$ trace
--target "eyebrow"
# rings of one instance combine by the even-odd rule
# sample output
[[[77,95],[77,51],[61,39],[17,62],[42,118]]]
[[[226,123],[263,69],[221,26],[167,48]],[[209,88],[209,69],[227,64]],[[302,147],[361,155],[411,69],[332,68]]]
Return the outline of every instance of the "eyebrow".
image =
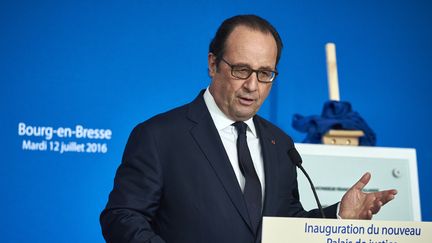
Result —
[[[243,67],[247,67],[251,69],[253,69],[249,64],[245,63],[235,63],[231,65],[234,65],[232,66]],[[262,66],[257,69],[255,70],[268,70],[273,71],[277,69],[275,68],[273,68],[269,66]]]

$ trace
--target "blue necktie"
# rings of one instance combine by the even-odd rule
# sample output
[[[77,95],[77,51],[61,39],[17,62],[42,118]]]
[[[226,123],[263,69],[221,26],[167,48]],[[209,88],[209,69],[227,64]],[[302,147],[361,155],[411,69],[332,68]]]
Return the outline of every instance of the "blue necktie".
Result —
[[[237,143],[237,148],[239,164],[240,169],[242,173],[245,178],[245,186],[243,192],[244,200],[245,200],[251,222],[254,229],[256,231],[261,220],[262,196],[262,191],[260,182],[255,169],[253,163],[247,143],[246,137],[246,133],[247,125],[243,122],[236,122],[232,125],[237,129],[238,134]]]

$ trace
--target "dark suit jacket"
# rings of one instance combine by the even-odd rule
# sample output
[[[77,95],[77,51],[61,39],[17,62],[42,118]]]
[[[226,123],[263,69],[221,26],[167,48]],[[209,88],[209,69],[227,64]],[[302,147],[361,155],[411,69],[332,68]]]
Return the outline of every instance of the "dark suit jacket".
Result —
[[[246,207],[241,190],[218,133],[201,94],[191,103],[154,117],[134,128],[125,149],[122,162],[117,171],[114,182],[114,188],[110,194],[108,203],[100,218],[103,234],[107,242],[126,242],[223,243],[227,242],[240,243],[260,242],[261,230],[253,232],[249,221]],[[294,146],[292,140],[281,130],[259,116],[255,116],[254,121],[260,140],[264,160],[265,180],[265,197],[263,207],[263,215],[268,216],[299,217],[319,217],[318,210],[304,211],[299,200],[296,169],[288,156],[287,151]],[[328,217],[336,217],[336,204],[324,210]]]

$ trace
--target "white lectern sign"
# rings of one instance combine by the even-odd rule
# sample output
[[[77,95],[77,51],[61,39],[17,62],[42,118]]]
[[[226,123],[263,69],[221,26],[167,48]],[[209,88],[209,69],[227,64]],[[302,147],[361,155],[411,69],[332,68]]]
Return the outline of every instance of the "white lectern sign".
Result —
[[[288,243],[292,242],[299,243],[432,243],[432,222],[385,221],[363,220],[347,220],[325,219],[295,218],[269,217],[264,217],[263,222],[262,243]]]

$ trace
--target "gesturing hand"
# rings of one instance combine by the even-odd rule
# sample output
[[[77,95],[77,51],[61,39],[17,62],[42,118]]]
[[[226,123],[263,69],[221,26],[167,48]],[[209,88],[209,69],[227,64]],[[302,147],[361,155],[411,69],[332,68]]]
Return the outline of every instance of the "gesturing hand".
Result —
[[[368,193],[363,192],[362,189],[367,185],[372,175],[368,172],[362,176],[360,180],[351,187],[344,195],[341,200],[340,205],[339,216],[343,219],[371,219],[373,214],[377,214],[381,207],[396,197],[397,191],[393,189],[383,191]]]

